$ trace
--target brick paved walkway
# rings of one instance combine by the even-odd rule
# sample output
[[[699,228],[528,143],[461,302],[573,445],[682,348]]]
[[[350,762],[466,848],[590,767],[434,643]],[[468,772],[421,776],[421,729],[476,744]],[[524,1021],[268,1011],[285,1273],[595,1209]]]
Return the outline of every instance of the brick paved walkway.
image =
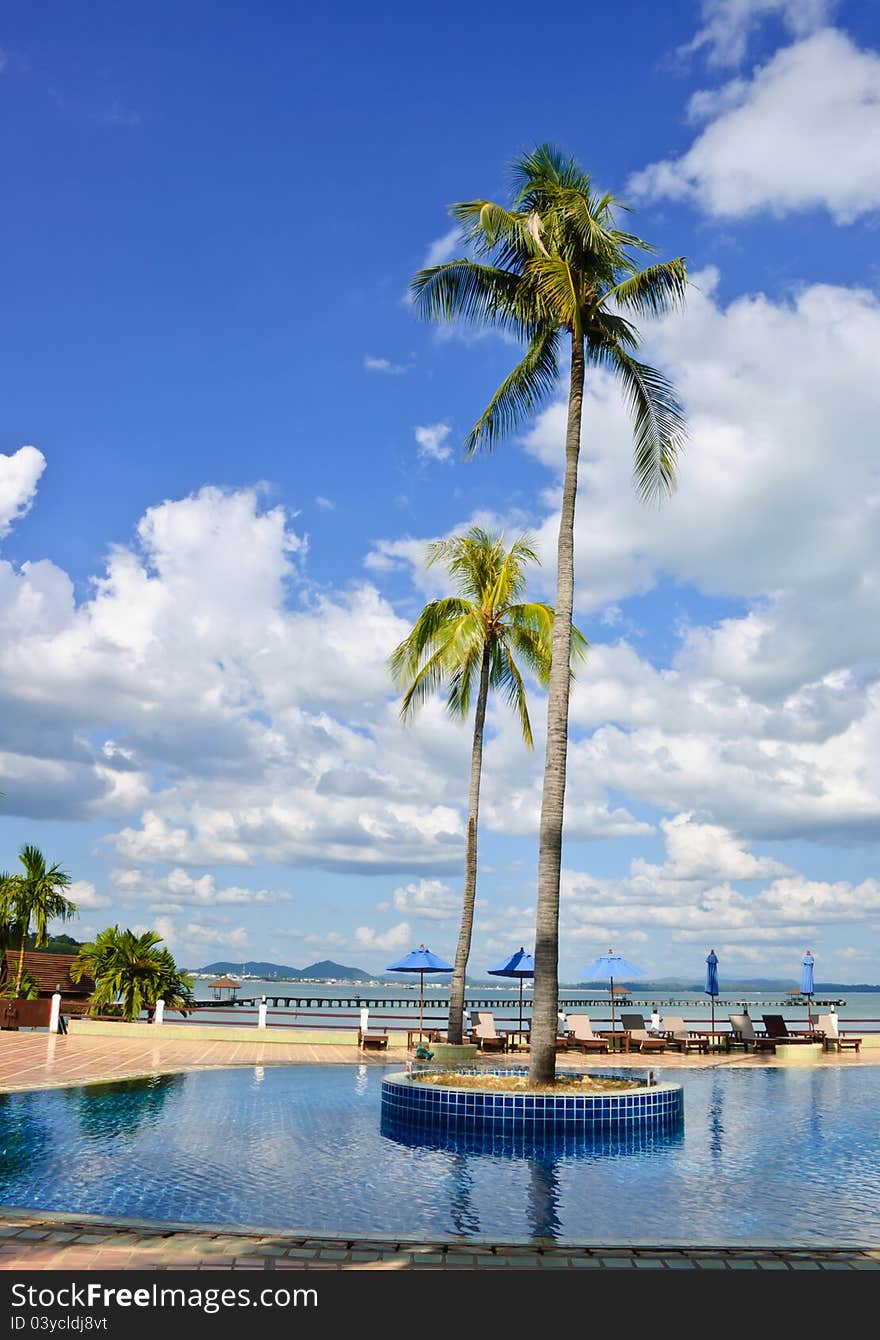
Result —
[[[336,1237],[158,1224],[135,1220],[0,1210],[0,1270],[201,1269],[265,1270],[362,1269],[389,1270],[430,1269],[529,1269],[780,1270],[880,1270],[880,1249],[857,1248],[695,1247],[683,1245],[619,1245],[448,1238],[404,1240],[387,1237]]]
[[[82,1035],[50,1035],[33,1032],[0,1032],[0,1092],[105,1082],[161,1073],[234,1066],[310,1064],[366,1064],[401,1069],[407,1056],[401,1048],[390,1053],[375,1051],[363,1052],[352,1046],[326,1044],[296,1044],[242,1040],[214,1041],[163,1039],[160,1030],[144,1024],[144,1038],[89,1037]],[[572,1052],[559,1057],[560,1066],[595,1070],[603,1066],[663,1070],[701,1066],[765,1067],[776,1063],[773,1055],[736,1052],[706,1056],[669,1053],[656,1057],[621,1055],[595,1057]],[[822,1055],[816,1063],[823,1066],[880,1065],[880,1048],[862,1048],[861,1052],[835,1052]],[[486,1059],[497,1064],[497,1056]]]

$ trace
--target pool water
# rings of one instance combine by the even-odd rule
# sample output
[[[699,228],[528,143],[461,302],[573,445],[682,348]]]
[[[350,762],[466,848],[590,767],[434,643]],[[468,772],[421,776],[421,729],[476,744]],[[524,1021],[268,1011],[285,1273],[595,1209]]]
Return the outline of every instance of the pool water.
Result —
[[[493,1139],[423,1146],[380,1124],[381,1068],[321,1065],[208,1071],[114,1084],[0,1096],[0,1201],[7,1206],[322,1232],[531,1236],[588,1240],[713,1243],[880,1243],[880,1169],[876,1138],[880,1067],[697,1069],[669,1075],[684,1086],[685,1124],[668,1133],[635,1132],[582,1145],[574,1139],[522,1151]]]

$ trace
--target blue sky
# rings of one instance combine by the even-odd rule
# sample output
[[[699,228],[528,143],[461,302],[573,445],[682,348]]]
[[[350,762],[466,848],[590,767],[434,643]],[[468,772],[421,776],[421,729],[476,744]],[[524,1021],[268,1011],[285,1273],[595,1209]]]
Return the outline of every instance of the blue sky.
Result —
[[[530,8],[447,5],[441,18],[412,6],[153,5],[7,5],[0,34],[0,162],[5,180],[0,477],[0,864],[12,868],[22,842],[35,842],[77,879],[80,937],[111,921],[159,928],[184,963],[264,957],[300,965],[325,957],[377,970],[420,940],[447,956],[455,948],[469,738],[434,705],[407,729],[398,724],[384,660],[438,580],[423,570],[424,543],[474,521],[535,536],[545,559],[531,590],[551,599],[562,410],[557,402],[492,456],[463,461],[459,444],[516,355],[502,338],[421,326],[405,297],[418,266],[456,254],[450,202],[505,195],[508,162],[541,139],[558,143],[636,210],[629,221],[665,255],[686,254],[693,283],[685,313],[644,329],[646,350],[680,385],[692,424],[678,495],[659,512],[632,499],[627,424],[613,388],[594,378],[586,409],[577,538],[577,618],[594,647],[574,694],[560,964],[566,979],[610,944],[654,974],[698,972],[711,944],[729,975],[793,976],[809,942],[820,979],[877,980],[880,973],[880,823],[876,415],[880,61],[877,10],[858,0],[678,0],[665,4],[560,7],[556,26],[578,59],[561,79],[536,62]],[[502,706],[490,712],[474,972],[532,938],[542,740],[529,758]],[[541,737],[545,702],[534,689],[532,718]]]

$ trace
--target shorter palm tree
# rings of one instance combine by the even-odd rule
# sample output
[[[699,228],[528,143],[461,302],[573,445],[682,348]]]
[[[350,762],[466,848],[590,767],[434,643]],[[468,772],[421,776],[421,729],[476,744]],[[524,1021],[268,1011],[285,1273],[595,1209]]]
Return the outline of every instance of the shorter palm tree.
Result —
[[[150,930],[137,936],[130,928],[122,931],[117,924],[100,932],[95,941],[81,946],[78,957],[69,972],[73,981],[91,978],[95,984],[90,1001],[90,1013],[120,1009],[123,1020],[136,1020],[144,1010],[151,1010],[161,998],[168,1008],[184,1013],[194,1007],[193,979],[180,971],[167,948],[158,949],[162,938]]]
[[[25,844],[20,850],[19,860],[24,868],[24,874],[0,874],[0,920],[3,924],[7,942],[12,931],[20,938],[19,958],[15,983],[15,995],[20,995],[25,970],[24,959],[27,940],[32,933],[34,948],[41,949],[48,942],[48,923],[56,918],[64,922],[77,914],[76,904],[62,893],[72,882],[71,876],[62,870],[57,863],[48,868],[42,853],[34,846]]]
[[[447,711],[458,720],[468,716],[472,700],[476,697],[471,763],[462,915],[450,991],[447,1037],[452,1044],[461,1043],[467,965],[472,939],[477,873],[477,839],[484,731],[489,689],[501,689],[518,718],[525,743],[530,750],[533,744],[525,687],[518,661],[542,684],[547,684],[550,668],[554,608],[543,603],[522,603],[527,563],[539,561],[529,536],[523,535],[507,550],[502,538],[473,525],[465,534],[433,543],[428,549],[427,564],[443,563],[458,589],[458,594],[430,602],[424,607],[408,637],[396,648],[389,661],[392,678],[404,690],[400,714],[405,720],[442,686],[447,685]],[[588,644],[579,631],[572,627],[571,648],[575,657],[584,656]]]

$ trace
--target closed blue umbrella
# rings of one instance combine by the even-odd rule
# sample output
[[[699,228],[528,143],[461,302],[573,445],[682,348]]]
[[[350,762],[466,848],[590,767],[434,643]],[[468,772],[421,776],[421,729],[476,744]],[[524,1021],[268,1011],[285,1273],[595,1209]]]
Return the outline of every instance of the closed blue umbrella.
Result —
[[[614,980],[615,976],[626,979],[643,974],[641,969],[629,963],[618,954],[609,949],[608,953],[597,958],[586,968],[582,970],[581,977],[586,980],[599,979],[608,979],[610,983],[611,1012],[612,1032],[615,1028],[614,991]]]
[[[801,994],[808,998],[808,1026],[812,1031],[812,1022],[811,1005],[814,992],[814,959],[809,948],[802,959]]]
[[[523,1032],[523,981],[526,977],[533,978],[535,971],[534,958],[521,947],[506,961],[494,968],[488,970],[489,974],[519,979],[519,1031]]]
[[[706,959],[707,968],[706,973],[706,984],[703,992],[710,995],[712,1014],[712,1031],[715,1032],[715,998],[719,994],[718,971],[718,961],[715,951],[711,949]]]
[[[420,976],[420,1004],[419,1033],[421,1038],[423,1030],[424,973],[453,972],[453,966],[430,952],[424,945],[420,944],[417,948],[411,951],[396,963],[388,967],[386,971],[407,972],[418,972]]]

